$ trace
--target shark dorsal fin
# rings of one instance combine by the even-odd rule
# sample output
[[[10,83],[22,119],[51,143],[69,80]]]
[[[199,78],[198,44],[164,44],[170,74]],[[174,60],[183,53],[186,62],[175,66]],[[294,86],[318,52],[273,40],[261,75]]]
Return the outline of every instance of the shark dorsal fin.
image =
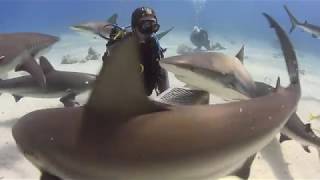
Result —
[[[140,71],[140,61],[139,46],[137,38],[133,35],[125,38],[113,46],[109,56],[104,56],[103,59],[104,62],[100,72],[96,79],[92,92],[86,107],[86,112],[88,113],[92,112],[97,113],[106,114],[110,117],[117,117],[117,119],[132,117],[137,115],[156,111],[156,105],[150,101],[145,92],[142,76],[143,76]]]
[[[118,14],[116,13],[115,12],[112,16],[107,19],[107,23],[108,22],[112,24],[117,24]]]
[[[39,58],[40,67],[42,68],[42,69],[44,73],[45,74],[49,73],[53,71],[55,71],[54,67],[53,67],[46,57],[42,56]]]
[[[236,55],[235,57],[237,57],[243,65],[244,61],[244,45],[242,45],[241,49],[239,51]]]
[[[277,80],[275,90],[276,92],[281,86],[280,77],[278,77]]]

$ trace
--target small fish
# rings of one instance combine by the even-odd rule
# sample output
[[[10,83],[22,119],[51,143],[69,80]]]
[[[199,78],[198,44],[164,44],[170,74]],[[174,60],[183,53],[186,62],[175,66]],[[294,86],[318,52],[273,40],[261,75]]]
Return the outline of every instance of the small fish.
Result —
[[[312,113],[310,113],[309,118],[310,121],[315,120],[320,120],[320,115],[316,115]]]

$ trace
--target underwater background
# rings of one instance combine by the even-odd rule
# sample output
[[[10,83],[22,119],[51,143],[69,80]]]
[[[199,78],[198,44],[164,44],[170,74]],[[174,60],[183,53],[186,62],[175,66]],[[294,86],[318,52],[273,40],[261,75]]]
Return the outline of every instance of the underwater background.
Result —
[[[70,29],[72,25],[83,22],[92,21],[105,21],[114,13],[119,13],[118,24],[122,26],[130,25],[131,14],[134,9],[141,6],[149,6],[155,10],[160,24],[160,31],[165,31],[171,27],[175,28],[160,41],[161,46],[168,49],[165,56],[177,55],[177,47],[182,44],[192,46],[189,37],[191,32],[196,25],[208,31],[210,40],[214,43],[219,42],[225,49],[220,52],[235,55],[241,47],[245,45],[245,66],[255,80],[259,80],[275,86],[277,76],[281,77],[282,85],[286,85],[288,81],[287,72],[277,39],[274,33],[261,13],[265,12],[273,16],[288,33],[291,26],[289,18],[282,5],[287,5],[291,11],[300,22],[308,21],[313,24],[320,25],[320,0],[301,0],[297,1],[267,0],[167,0],[150,0],[146,1],[130,0],[0,0],[0,33],[23,32],[39,32],[60,36],[60,41],[54,45],[46,55],[57,69],[93,73],[98,73],[102,62],[92,62],[62,65],[61,61],[65,56],[81,59],[86,55],[90,46],[101,55],[105,52],[106,41],[89,35],[80,34]],[[36,109],[61,106],[56,100],[47,100],[32,98],[27,98],[16,104],[9,94],[1,94],[0,99],[0,107],[1,111],[0,118],[0,142],[9,145],[4,147],[0,150],[0,179],[34,179],[38,174],[26,160],[22,161],[14,155],[18,153],[10,135],[10,127],[17,118]],[[320,115],[320,39],[313,38],[310,34],[303,32],[297,27],[289,36],[296,50],[300,67],[305,72],[301,75],[302,91],[302,97],[298,109],[298,113],[306,123],[312,123],[312,128],[320,133],[320,120],[309,121],[310,114]],[[320,166],[316,152],[308,155],[295,144],[290,144],[283,147],[287,153],[286,160],[293,164],[290,170],[295,179],[316,179],[320,177]],[[257,179],[274,178],[271,172],[264,172],[268,167],[266,163],[260,160],[256,164],[252,177]],[[179,86],[184,85],[170,74],[170,86]],[[87,95],[83,95],[79,98],[86,101]],[[9,73],[9,77],[15,77],[15,73]],[[295,152],[290,151],[295,148]]]

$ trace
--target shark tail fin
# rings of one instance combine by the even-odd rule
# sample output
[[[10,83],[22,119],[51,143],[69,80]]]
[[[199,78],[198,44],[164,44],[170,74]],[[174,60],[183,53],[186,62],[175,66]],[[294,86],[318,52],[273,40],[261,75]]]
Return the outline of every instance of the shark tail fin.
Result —
[[[285,5],[284,4],[284,9],[285,9],[290,19],[291,25],[291,27],[289,32],[292,33],[292,32],[296,27],[297,24],[300,24],[298,21],[289,10],[287,6]]]
[[[300,93],[301,92],[301,88],[299,74],[299,68],[297,59],[296,54],[294,50],[294,48],[286,33],[280,25],[269,15],[265,13],[262,14],[267,18],[271,28],[274,28],[280,43],[282,52],[285,60],[288,73],[289,74],[290,84],[289,86],[294,86],[296,90]]]
[[[107,19],[107,23],[108,22],[112,24],[117,24],[118,14],[116,13],[115,12],[112,16]]]

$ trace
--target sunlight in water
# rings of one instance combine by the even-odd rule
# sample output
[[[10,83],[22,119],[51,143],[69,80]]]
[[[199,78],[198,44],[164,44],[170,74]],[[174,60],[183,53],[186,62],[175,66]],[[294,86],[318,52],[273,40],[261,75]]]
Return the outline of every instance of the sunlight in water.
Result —
[[[192,0],[194,5],[195,13],[195,22],[196,20],[195,24],[198,24],[199,20],[199,16],[205,5],[207,0]]]

